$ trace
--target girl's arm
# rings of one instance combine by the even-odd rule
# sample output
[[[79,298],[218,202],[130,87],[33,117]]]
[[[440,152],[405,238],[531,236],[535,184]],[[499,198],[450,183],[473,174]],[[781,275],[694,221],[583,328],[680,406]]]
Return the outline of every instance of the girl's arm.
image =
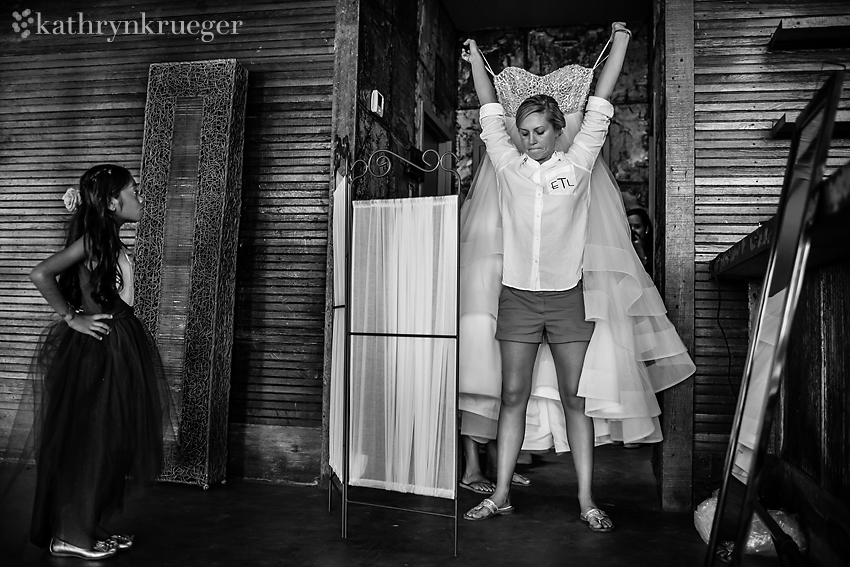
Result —
[[[48,303],[66,322],[73,330],[101,339],[100,333],[108,334],[110,327],[100,319],[112,319],[111,314],[99,314],[89,315],[76,313],[67,302],[55,278],[60,274],[83,260],[85,256],[84,243],[82,237],[65,249],[52,255],[38,264],[30,273],[30,278]]]
[[[469,47],[469,55],[468,59],[472,67],[472,75],[476,91],[480,105],[498,102],[494,88],[484,64],[483,57],[478,48],[475,40],[467,39],[463,44]]]
[[[631,35],[623,22],[616,22],[612,24],[612,31],[613,37],[611,50],[598,79],[594,95],[601,98],[609,99],[620,74]]]

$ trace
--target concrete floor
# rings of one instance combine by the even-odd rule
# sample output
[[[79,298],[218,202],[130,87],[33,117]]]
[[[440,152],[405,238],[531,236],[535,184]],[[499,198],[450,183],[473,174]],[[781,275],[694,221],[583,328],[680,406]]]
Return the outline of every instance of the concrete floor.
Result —
[[[571,456],[549,454],[517,469],[533,481],[531,487],[515,489],[512,497],[517,513],[481,522],[459,521],[458,557],[453,557],[453,519],[350,504],[348,540],[340,538],[340,497],[335,493],[332,512],[328,513],[327,491],[314,487],[232,479],[207,491],[193,486],[159,483],[142,497],[129,500],[124,513],[107,524],[114,533],[135,533],[136,547],[106,560],[110,566],[263,566],[270,565],[317,566],[478,566],[511,565],[604,567],[631,566],[701,566],[706,547],[695,530],[692,513],[661,513],[650,466],[650,447],[629,450],[616,446],[598,447],[594,482],[596,502],[607,511],[618,528],[610,534],[592,533],[580,519],[575,497],[575,478]],[[18,545],[26,539],[34,471],[25,472],[11,496],[0,502],[0,566],[37,565],[63,566],[94,565],[79,560],[55,558],[27,543],[22,553]],[[359,499],[452,513],[453,502],[370,490],[356,495]],[[460,514],[477,503],[481,496],[461,489],[458,504]]]

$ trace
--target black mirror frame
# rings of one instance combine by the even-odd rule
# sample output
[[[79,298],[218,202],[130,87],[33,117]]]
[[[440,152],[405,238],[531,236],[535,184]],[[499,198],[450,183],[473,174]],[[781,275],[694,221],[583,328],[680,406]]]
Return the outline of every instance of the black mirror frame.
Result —
[[[808,235],[817,205],[824,167],[829,149],[836,112],[842,89],[844,71],[835,71],[831,75],[798,117],[790,148],[777,215],[777,233],[771,245],[768,263],[750,341],[725,462],[722,487],[719,495],[704,565],[710,567],[722,562],[717,553],[719,542],[730,540],[723,535],[732,535],[733,548],[729,557],[732,566],[740,565],[750,529],[753,511],[761,508],[757,501],[761,467],[767,447],[779,387],[787,352],[788,339],[803,279],[810,244]],[[796,243],[791,261],[792,268],[785,286],[787,292],[780,310],[781,320],[776,343],[767,376],[768,382],[762,404],[761,422],[756,433],[756,442],[746,485],[732,475],[750,381],[753,375],[753,361],[770,291],[776,289],[775,277],[779,241],[785,238],[793,238]],[[789,197],[801,190],[792,188],[801,136],[807,126],[820,115],[823,122],[813,141],[814,149],[809,180],[805,189],[805,207],[798,225],[789,227],[797,234],[783,234]],[[737,511],[729,505],[737,506]]]

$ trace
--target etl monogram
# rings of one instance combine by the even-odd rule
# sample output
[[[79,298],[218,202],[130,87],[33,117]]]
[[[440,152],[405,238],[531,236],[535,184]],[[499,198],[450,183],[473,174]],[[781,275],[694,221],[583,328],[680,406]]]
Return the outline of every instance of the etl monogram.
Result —
[[[568,178],[564,177],[560,177],[550,182],[550,190],[555,191],[561,189],[565,189],[568,187],[575,187],[574,183],[572,183]]]

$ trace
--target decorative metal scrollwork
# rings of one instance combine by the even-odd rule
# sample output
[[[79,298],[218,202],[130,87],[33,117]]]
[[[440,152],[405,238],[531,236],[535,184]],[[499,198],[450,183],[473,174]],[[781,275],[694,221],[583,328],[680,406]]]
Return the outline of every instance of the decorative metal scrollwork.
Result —
[[[451,173],[456,179],[459,187],[461,179],[459,174],[455,168],[444,166],[445,157],[453,158],[456,164],[460,159],[451,151],[441,154],[433,149],[429,149],[422,153],[422,161],[425,168],[389,150],[381,149],[374,152],[367,160],[359,159],[352,163],[350,168],[352,183],[368,175],[375,177],[384,177],[390,172],[392,164],[390,156],[397,158],[409,166],[425,173],[430,173],[439,169]],[[430,162],[429,156],[434,156],[435,162]],[[354,173],[358,167],[363,169],[358,173]]]

